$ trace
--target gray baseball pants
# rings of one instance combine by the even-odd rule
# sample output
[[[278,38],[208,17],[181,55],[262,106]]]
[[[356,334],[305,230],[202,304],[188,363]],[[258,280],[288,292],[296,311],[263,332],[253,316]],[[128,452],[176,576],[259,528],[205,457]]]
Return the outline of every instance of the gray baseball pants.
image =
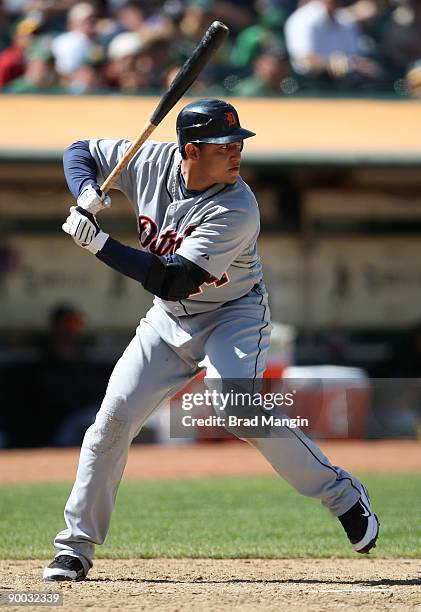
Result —
[[[151,413],[185,386],[201,369],[199,364],[207,366],[207,377],[213,379],[223,378],[244,379],[263,376],[270,336],[270,315],[265,291],[263,287],[238,300],[229,303],[211,312],[178,318],[166,313],[158,306],[154,306],[141,321],[133,338],[112,372],[103,402],[93,425],[88,428],[83,441],[76,480],[65,508],[66,529],[57,534],[54,543],[57,550],[56,556],[65,553],[79,557],[87,570],[92,566],[95,544],[102,544],[106,538],[119,484],[127,461],[129,446]],[[266,457],[278,474],[302,494],[319,499],[334,516],[340,516],[353,506],[359,497],[359,481],[341,468],[332,465],[324,454],[301,430],[285,431],[284,437],[254,439],[248,441]]]

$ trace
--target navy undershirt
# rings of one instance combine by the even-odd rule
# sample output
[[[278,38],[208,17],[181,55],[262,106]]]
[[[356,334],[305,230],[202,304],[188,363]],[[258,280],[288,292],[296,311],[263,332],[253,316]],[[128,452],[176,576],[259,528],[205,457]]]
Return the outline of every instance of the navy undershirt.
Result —
[[[111,267],[115,270],[143,284],[146,280],[149,269],[155,256],[147,252],[143,251],[124,245],[113,238],[109,237],[100,251],[95,255],[99,260]]]
[[[189,190],[186,186],[184,179],[180,170],[178,172],[178,180],[180,189],[182,193],[185,198],[196,197],[200,195],[205,191],[208,189],[202,190]]]
[[[97,168],[96,163],[89,150],[89,140],[75,142],[66,149],[63,156],[63,164],[65,177],[70,191],[76,200],[84,187],[90,184],[97,184]]]

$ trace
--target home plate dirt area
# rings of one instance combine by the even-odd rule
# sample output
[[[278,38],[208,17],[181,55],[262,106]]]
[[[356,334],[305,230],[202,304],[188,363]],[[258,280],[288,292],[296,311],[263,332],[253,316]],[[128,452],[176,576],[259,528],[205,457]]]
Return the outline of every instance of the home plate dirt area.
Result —
[[[63,593],[63,610],[89,609],[94,610],[176,610],[248,611],[252,612],[283,610],[309,611],[352,610],[421,610],[421,570],[419,560],[391,559],[331,559],[260,560],[162,559],[138,560],[97,560],[86,581],[77,583],[43,583],[40,578],[45,561],[0,561],[1,591],[43,591]],[[21,610],[21,607],[7,606],[7,610]]]

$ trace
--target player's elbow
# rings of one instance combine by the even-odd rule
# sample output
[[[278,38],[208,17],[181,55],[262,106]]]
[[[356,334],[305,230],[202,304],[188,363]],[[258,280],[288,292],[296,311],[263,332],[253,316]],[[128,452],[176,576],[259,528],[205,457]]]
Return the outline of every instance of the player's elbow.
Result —
[[[195,286],[191,285],[188,288],[184,286],[180,286],[176,279],[171,279],[168,284],[159,288],[156,292],[155,295],[161,299],[167,301],[178,301],[183,299],[187,299],[192,293],[196,293],[199,288]]]
[[[176,301],[184,299],[197,292],[200,286],[208,278],[208,273],[193,264],[189,265],[185,259],[176,255],[172,255],[164,261],[156,257],[150,267],[146,281],[144,283],[145,288],[156,296],[166,301]]]

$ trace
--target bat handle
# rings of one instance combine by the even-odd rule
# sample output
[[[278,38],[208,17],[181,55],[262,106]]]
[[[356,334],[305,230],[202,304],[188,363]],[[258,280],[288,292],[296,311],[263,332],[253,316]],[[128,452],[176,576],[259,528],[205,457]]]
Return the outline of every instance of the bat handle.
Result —
[[[107,193],[112,187],[132,158],[157,127],[149,121],[148,121],[136,139],[132,143],[116,166],[103,183],[100,188],[103,193]]]

